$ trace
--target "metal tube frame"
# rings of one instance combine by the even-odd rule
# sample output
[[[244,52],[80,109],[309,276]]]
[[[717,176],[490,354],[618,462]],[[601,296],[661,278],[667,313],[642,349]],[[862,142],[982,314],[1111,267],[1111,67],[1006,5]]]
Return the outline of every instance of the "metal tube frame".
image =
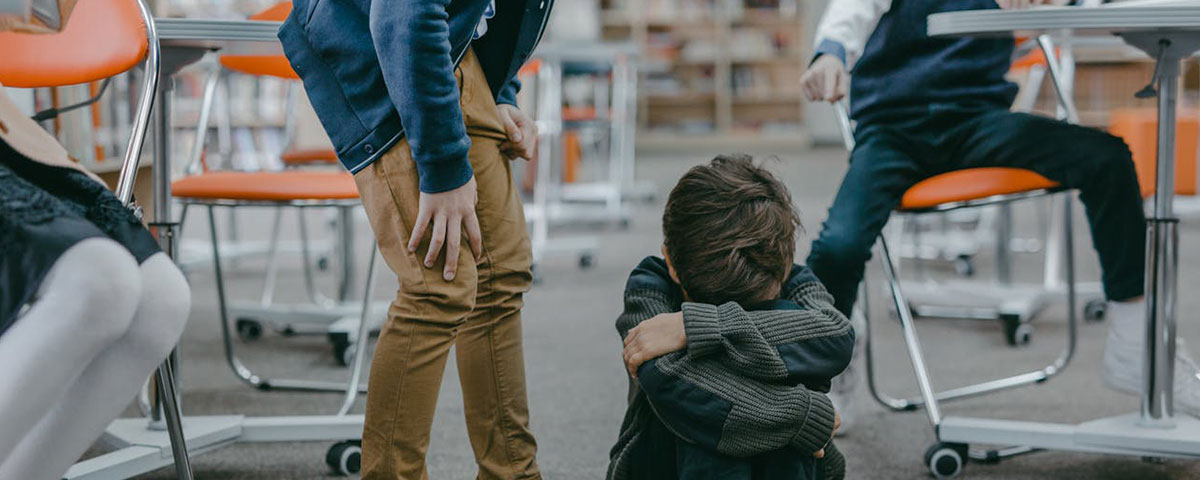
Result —
[[[1073,256],[1072,202],[1069,194],[1063,196],[1065,233],[1064,252],[1067,264],[1068,330],[1067,343],[1060,355],[1050,364],[1038,370],[934,393],[931,389],[926,396],[927,375],[912,321],[912,312],[903,294],[892,256],[883,235],[879,237],[882,255],[881,260],[909,348],[909,355],[914,357],[914,369],[921,371],[917,375],[922,392],[921,396],[909,398],[895,398],[882,391],[876,384],[873,348],[873,337],[870,332],[870,318],[865,322],[867,375],[868,387],[874,399],[886,408],[896,411],[909,411],[929,405],[931,397],[938,401],[946,401],[976,396],[991,392],[1044,382],[1064,370],[1073,357],[1077,342],[1077,322],[1074,261]]]
[[[161,49],[153,15],[145,3],[138,0],[139,12],[146,32],[147,48],[143,71],[142,89],[135,114],[135,118],[118,178],[115,194],[121,202],[136,212],[141,211],[133,203],[133,193],[146,133],[150,126],[155,101],[164,102],[168,96],[165,91],[169,86],[160,85],[161,71]],[[159,401],[153,404],[162,407],[163,420],[168,432],[177,478],[191,480],[193,475],[182,426],[182,417],[177,384],[171,362],[167,358],[158,368],[155,376]],[[169,256],[175,258],[171,224],[156,222],[160,245]],[[166,160],[155,155],[154,178],[155,194],[159,193],[164,175],[169,177],[169,170],[161,163]],[[156,220],[169,218],[169,198],[154,198]],[[158,109],[161,118],[162,107],[161,102]],[[158,209],[167,202],[165,209]]]
[[[347,391],[351,385],[347,383],[285,379],[273,379],[259,376],[247,367],[236,354],[233,343],[219,250],[219,241],[217,233],[214,207],[223,206],[219,201],[205,204],[207,208],[213,259],[214,274],[218,299],[219,319],[221,323],[222,341],[226,362],[236,377],[244,383],[256,389],[267,391],[273,390],[340,393]],[[367,393],[365,384],[357,390],[361,393]],[[369,328],[365,322],[359,328]]]
[[[1068,317],[1068,334],[1067,343],[1060,355],[1050,364],[1038,370],[938,392],[933,389],[918,340],[910,306],[903,294],[893,257],[883,236],[879,237],[883,267],[901,323],[908,351],[920,389],[920,396],[909,398],[895,398],[881,391],[876,384],[873,349],[873,337],[870,333],[870,317],[865,321],[867,374],[868,387],[874,399],[886,408],[896,411],[910,411],[924,406],[935,429],[941,420],[937,402],[971,397],[997,391],[1044,382],[1063,371],[1073,357],[1077,341],[1077,308],[1073,247],[1072,202],[1069,192],[1064,197],[1063,219],[1065,239],[1063,245],[1066,262]],[[1055,59],[1055,45],[1048,35],[1040,35],[1037,42],[1046,55],[1048,67],[1061,109],[1070,123],[1078,123],[1078,114],[1065,81],[1065,75]],[[962,202],[953,202],[907,213],[937,212],[995,204],[1007,204],[1016,200],[1041,196],[1064,191],[1063,189],[1045,189],[1009,195],[1002,195]],[[843,135],[843,140],[848,150],[852,150],[855,143],[849,118],[844,105],[839,102],[835,104]]]
[[[362,372],[364,368],[366,347],[369,340],[370,330],[370,300],[376,278],[376,267],[378,247],[373,241],[367,268],[367,279],[363,289],[362,310],[359,320],[355,353],[349,382],[345,391],[345,397],[337,415],[342,416],[348,414],[355,402],[359,393]]]

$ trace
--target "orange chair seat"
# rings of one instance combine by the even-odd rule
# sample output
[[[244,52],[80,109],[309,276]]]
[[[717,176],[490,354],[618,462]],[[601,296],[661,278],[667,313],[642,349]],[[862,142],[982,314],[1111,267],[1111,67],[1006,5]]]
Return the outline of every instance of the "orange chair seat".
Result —
[[[954,171],[930,177],[909,188],[903,195],[900,210],[921,210],[944,204],[979,200],[994,196],[1015,194],[1044,189],[1056,188],[1061,185],[1030,170],[1015,168],[991,167],[983,167]]]
[[[281,159],[284,164],[290,166],[316,164],[335,164],[339,161],[336,153],[331,149],[309,149],[305,150],[294,150],[286,152],[281,155]]]
[[[343,171],[331,172],[296,170],[279,172],[210,172],[181,179],[172,183],[172,194],[176,197],[193,199],[222,200],[272,201],[338,200],[357,199],[359,195],[352,175]]]

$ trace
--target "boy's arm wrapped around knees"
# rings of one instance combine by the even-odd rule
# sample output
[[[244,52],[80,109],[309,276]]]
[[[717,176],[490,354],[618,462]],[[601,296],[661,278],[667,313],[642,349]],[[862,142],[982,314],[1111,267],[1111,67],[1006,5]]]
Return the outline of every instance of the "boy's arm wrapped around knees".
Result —
[[[833,305],[833,299],[807,268],[796,266],[784,286],[782,298],[792,302],[798,308],[757,311],[747,311],[733,301],[720,306],[685,302],[682,308],[688,355],[698,358],[720,355],[730,368],[741,375],[762,380],[792,383],[825,384],[847,367],[850,360],[854,343],[854,332],[846,318]]]
[[[828,397],[801,385],[786,385],[755,380],[734,371],[717,358],[697,359],[679,351],[645,363],[638,369],[638,383],[657,416],[671,431],[684,440],[725,455],[747,457],[785,448],[794,448],[805,455],[812,455],[829,444],[834,430],[835,412]]]
[[[659,257],[646,257],[631,273],[627,281],[624,297],[624,310],[616,321],[616,327],[622,339],[626,337],[629,331],[642,322],[662,313],[678,312],[682,300],[682,293],[678,286],[671,280],[665,262]]]

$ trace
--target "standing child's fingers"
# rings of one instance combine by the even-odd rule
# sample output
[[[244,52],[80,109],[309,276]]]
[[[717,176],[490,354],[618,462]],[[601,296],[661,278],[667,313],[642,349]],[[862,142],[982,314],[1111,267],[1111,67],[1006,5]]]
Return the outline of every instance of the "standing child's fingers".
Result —
[[[513,120],[512,115],[505,114],[500,116],[502,119],[507,134],[510,140],[519,143],[523,140],[521,130],[515,121]]]
[[[413,226],[409,241],[407,247],[410,252],[415,252],[423,238],[430,222],[430,214],[428,210],[420,207],[418,216]]]
[[[481,228],[476,214],[472,211],[463,221],[470,247],[476,259],[480,258],[483,254],[482,249],[482,237]]]
[[[438,257],[445,240],[445,236],[447,219],[445,215],[438,215],[434,220],[434,226],[428,251],[426,256],[424,262],[426,268],[432,268]]]
[[[462,229],[462,219],[459,217],[452,217],[447,221],[446,240],[446,258],[444,266],[443,278],[447,281],[451,281],[456,277],[461,239]]]

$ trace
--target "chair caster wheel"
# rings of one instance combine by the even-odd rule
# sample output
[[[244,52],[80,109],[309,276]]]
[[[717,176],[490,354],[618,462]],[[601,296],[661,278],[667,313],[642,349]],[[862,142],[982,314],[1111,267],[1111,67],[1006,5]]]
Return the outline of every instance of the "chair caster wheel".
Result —
[[[1106,301],[1099,299],[1088,301],[1084,306],[1083,315],[1084,320],[1089,323],[1098,323],[1104,320],[1107,306]]]
[[[952,478],[958,476],[963,470],[967,456],[967,446],[962,444],[943,443],[939,442],[929,446],[924,455],[925,464],[935,478]]]
[[[968,277],[972,277],[975,273],[975,269],[973,261],[971,257],[967,255],[960,255],[952,262],[956,273],[961,276]]]
[[[327,464],[335,474],[346,476],[359,473],[361,469],[361,441],[355,440],[349,440],[333,444],[329,449],[325,458]]]
[[[263,333],[263,326],[261,322],[255,319],[247,318],[238,318],[236,321],[236,328],[239,338],[247,342],[252,342],[260,339]]]
[[[579,267],[584,270],[589,269],[594,265],[594,258],[591,253],[582,254],[579,258]]]
[[[347,367],[353,364],[358,348],[356,343],[349,343],[341,346],[335,346],[334,351],[335,358],[340,366]]]
[[[1026,346],[1030,344],[1034,330],[1032,326],[1025,322],[1021,322],[1019,318],[1015,316],[1006,316],[1002,318],[1004,325],[1004,332],[1008,345],[1015,347]]]

